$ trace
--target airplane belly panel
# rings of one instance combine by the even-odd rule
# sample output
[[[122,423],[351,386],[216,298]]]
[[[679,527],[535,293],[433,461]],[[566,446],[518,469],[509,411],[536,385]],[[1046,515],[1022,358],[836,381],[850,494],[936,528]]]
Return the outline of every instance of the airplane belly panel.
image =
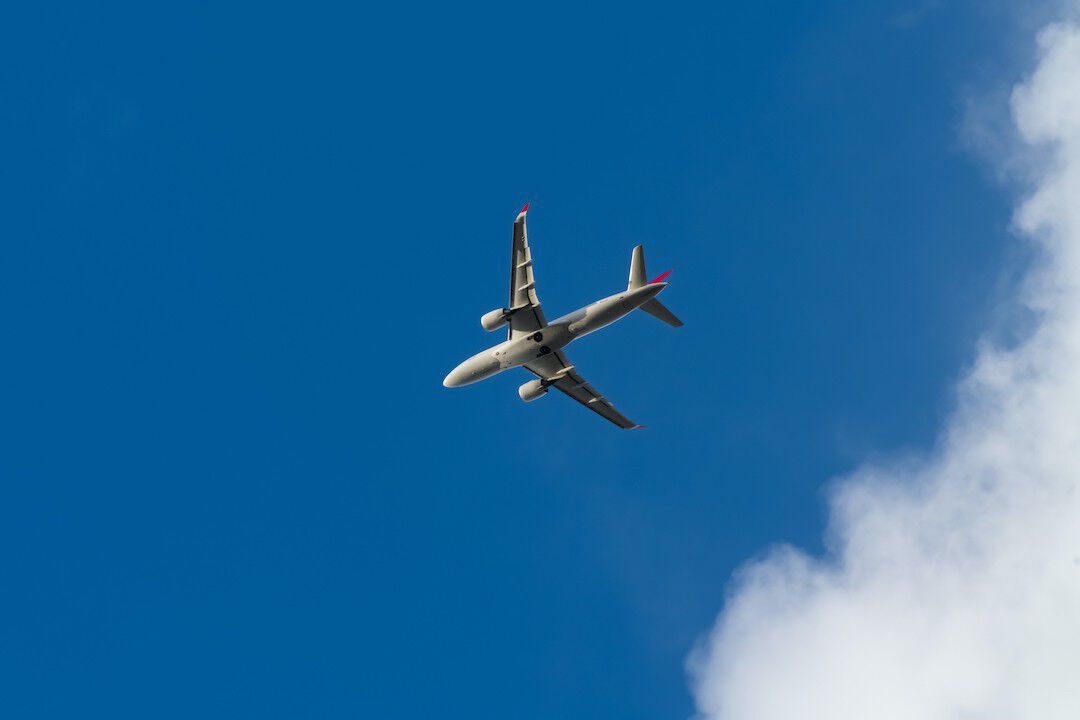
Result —
[[[565,326],[549,325],[528,336],[506,344],[496,350],[495,355],[501,368],[516,367],[533,361],[563,347],[574,338]]]
[[[583,316],[571,323],[568,327],[569,332],[575,337],[586,335],[609,325],[627,314],[632,310],[633,306],[621,295],[605,299],[587,307]]]

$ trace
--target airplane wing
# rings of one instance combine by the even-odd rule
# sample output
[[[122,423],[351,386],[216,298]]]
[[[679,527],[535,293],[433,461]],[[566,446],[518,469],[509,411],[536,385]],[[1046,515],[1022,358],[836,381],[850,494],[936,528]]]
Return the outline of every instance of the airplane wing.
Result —
[[[591,410],[624,429],[632,429],[641,427],[618,412],[612,404],[608,401],[579,375],[561,350],[544,355],[528,363],[523,367],[544,380],[556,379],[549,386],[554,387]]]
[[[528,243],[526,228],[526,215],[528,208],[527,203],[514,221],[511,259],[509,303],[507,307],[516,311],[510,316],[509,323],[508,339],[513,339],[533,333],[547,325],[536,294],[531,253]]]

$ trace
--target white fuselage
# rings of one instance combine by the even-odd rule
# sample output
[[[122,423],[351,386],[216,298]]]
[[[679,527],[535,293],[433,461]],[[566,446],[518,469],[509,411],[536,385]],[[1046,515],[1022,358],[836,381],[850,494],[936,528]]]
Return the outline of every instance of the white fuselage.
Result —
[[[600,300],[550,322],[547,326],[532,334],[509,340],[483,351],[464,361],[446,376],[443,383],[445,387],[455,387],[480,381],[508,369],[524,365],[538,358],[538,352],[544,354],[564,347],[574,340],[604,327],[623,317],[654,297],[666,287],[667,283],[658,282],[627,290]]]

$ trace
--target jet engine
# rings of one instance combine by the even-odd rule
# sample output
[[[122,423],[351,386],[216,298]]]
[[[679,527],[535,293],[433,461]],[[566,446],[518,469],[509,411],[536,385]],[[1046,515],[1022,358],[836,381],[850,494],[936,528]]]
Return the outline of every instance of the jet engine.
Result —
[[[481,319],[481,325],[487,331],[493,331],[504,325],[508,322],[509,314],[506,309],[500,308],[489,312],[483,315]]]
[[[528,402],[534,401],[547,393],[549,389],[540,379],[535,379],[524,384],[519,387],[519,395],[523,401]]]

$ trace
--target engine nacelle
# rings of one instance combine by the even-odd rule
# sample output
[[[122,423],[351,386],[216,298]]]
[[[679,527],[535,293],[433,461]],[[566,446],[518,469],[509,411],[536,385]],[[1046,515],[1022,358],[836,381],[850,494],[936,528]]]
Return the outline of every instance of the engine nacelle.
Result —
[[[481,325],[487,331],[493,331],[504,325],[508,322],[508,314],[507,310],[501,308],[488,312],[481,317]]]
[[[548,393],[549,388],[540,381],[542,380],[536,379],[519,386],[519,395],[523,401],[528,402],[533,401]]]

